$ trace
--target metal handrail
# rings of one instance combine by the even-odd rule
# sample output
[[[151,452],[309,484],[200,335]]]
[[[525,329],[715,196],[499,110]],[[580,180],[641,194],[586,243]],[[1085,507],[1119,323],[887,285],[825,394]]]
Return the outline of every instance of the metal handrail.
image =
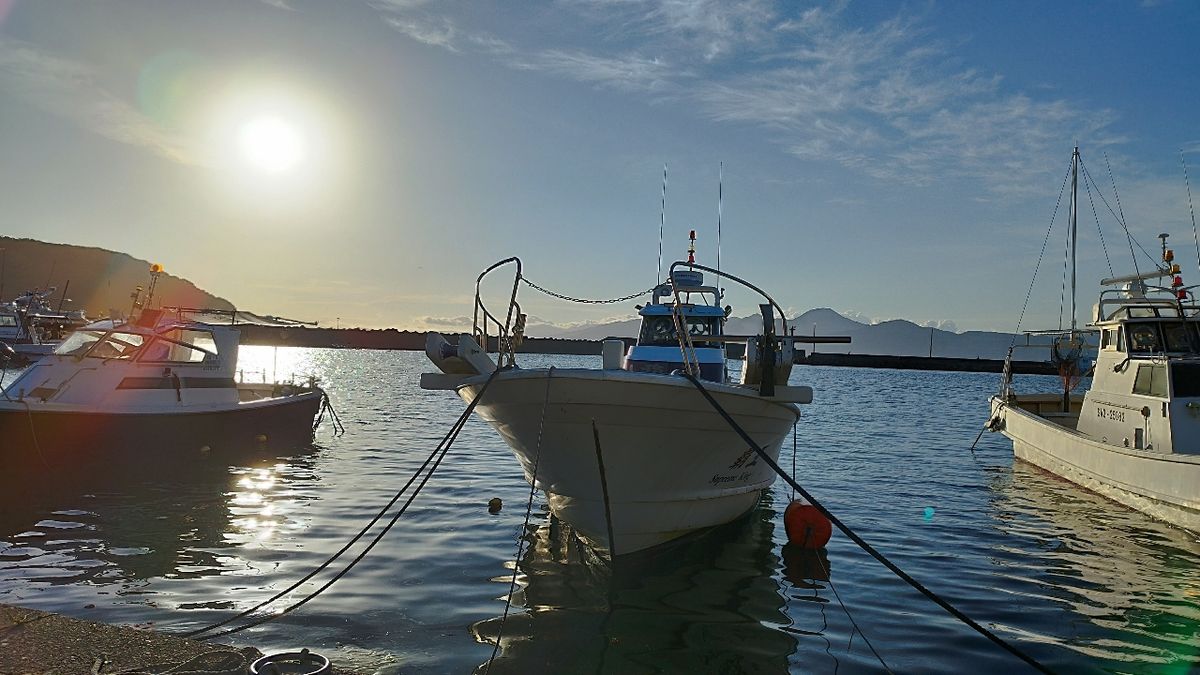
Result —
[[[512,256],[499,261],[484,269],[477,277],[474,302],[473,319],[473,335],[485,352],[488,352],[489,332],[489,325],[494,324],[496,329],[497,353],[503,362],[506,358],[507,364],[503,363],[499,365],[513,365],[515,361],[515,344],[512,333],[514,313],[520,316],[520,307],[516,300],[520,280],[522,276],[522,263],[518,257]],[[516,267],[511,294],[505,319],[503,323],[488,310],[481,298],[481,284],[483,279],[494,270],[509,263],[515,263]]]

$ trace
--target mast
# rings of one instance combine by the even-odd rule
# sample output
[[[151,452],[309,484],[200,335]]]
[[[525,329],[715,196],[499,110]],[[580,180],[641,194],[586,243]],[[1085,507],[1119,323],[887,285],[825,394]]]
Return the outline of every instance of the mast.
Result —
[[[1077,222],[1078,200],[1077,190],[1078,184],[1078,169],[1080,156],[1077,144],[1073,150],[1072,167],[1070,210],[1070,231],[1071,253],[1070,259],[1071,271],[1071,335],[1073,339],[1076,331],[1076,274]]]

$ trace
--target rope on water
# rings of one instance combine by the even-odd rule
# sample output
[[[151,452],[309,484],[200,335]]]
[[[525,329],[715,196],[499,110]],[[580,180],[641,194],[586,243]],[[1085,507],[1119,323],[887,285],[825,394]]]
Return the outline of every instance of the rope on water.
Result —
[[[400,518],[436,470],[468,419],[497,375],[504,369],[494,370],[474,398],[431,453],[405,484],[392,498],[357,534],[332,556],[302,578],[271,597],[240,613],[221,621],[184,634],[184,637],[205,640],[235,633],[277,618],[293,611],[314,598],[346,574],[366,556]],[[298,602],[277,613],[266,615],[244,625],[218,633],[204,634],[248,616],[282,598],[330,566],[368,533],[371,529],[395,504],[427,467],[428,471],[414,491],[393,517],[365,548],[328,582]]]
[[[547,289],[535,283],[521,275],[520,280],[534,289],[550,296],[571,302],[586,304],[611,304],[628,301],[652,292],[659,284],[654,285],[648,289],[617,298],[607,299],[587,299],[574,297]]]
[[[493,651],[484,670],[484,675],[490,672],[490,668],[498,654],[505,625],[511,607],[512,597],[515,591],[518,574],[518,566],[524,552],[525,536],[528,530],[536,488],[536,484],[543,438],[546,409],[548,405],[551,379],[555,368],[551,366],[547,375],[546,389],[543,404],[540,415],[534,461],[533,473],[530,482],[530,490],[526,508],[524,523],[518,541],[518,546],[504,610],[497,633]]]
[[[973,629],[998,646],[1012,654],[1041,673],[1054,672],[1021,650],[1001,638],[959,610],[898,567],[845,524],[788,475],[745,431],[713,397],[698,379],[687,373],[680,374],[687,378],[726,422],[768,466],[793,487],[800,495],[823,514],[842,532],[856,544],[897,576],[957,619]]]
[[[825,566],[824,562],[818,554],[813,557],[819,565],[824,576],[824,580],[829,586],[838,602],[854,629],[862,638],[865,643],[884,669],[890,675],[894,673],[886,663],[883,658],[875,648],[865,633],[857,623],[851,614],[848,608],[842,599],[832,580],[832,575],[830,570]],[[811,533],[811,529],[806,531],[806,539],[805,543],[807,549],[807,540]]]

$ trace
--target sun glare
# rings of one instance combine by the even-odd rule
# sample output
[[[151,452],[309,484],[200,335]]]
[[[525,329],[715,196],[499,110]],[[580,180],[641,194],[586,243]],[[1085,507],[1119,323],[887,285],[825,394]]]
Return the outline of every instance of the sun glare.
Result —
[[[277,174],[286,172],[295,168],[304,158],[306,151],[304,138],[296,126],[277,116],[262,116],[250,120],[241,126],[238,132],[238,147],[241,157],[250,167],[266,173]]]
[[[206,173],[224,197],[223,203],[241,215],[252,214],[261,221],[311,213],[330,204],[342,194],[347,174],[345,158],[349,151],[346,119],[340,110],[319,93],[277,82],[245,77],[229,82],[205,113],[208,129],[206,136],[213,170]]]

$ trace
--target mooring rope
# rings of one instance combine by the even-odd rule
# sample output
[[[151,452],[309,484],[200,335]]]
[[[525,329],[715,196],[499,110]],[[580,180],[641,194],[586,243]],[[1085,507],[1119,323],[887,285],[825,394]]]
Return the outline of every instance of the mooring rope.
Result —
[[[687,378],[726,422],[768,466],[793,487],[802,497],[821,512],[834,525],[857,545],[900,578],[957,619],[973,629],[1001,648],[1007,651],[1042,673],[1054,673],[1050,669],[969,617],[905,572],[857,534],[786,473],[745,431],[713,397],[698,379],[689,374],[681,373],[683,377]]]
[[[649,293],[659,286],[659,283],[647,289],[618,298],[606,299],[587,299],[574,297],[547,289],[535,283],[522,275],[519,279],[532,288],[550,296],[567,301],[572,302],[586,304],[611,304],[628,301]]]
[[[338,551],[302,578],[271,597],[240,613],[221,621],[184,634],[184,637],[205,640],[235,633],[280,617],[298,608],[316,597],[356,566],[390,530],[411,504],[437,468],[488,388],[503,368],[496,368],[484,383],[479,392],[421,465],[405,484],[379,512],[349,541]],[[201,635],[245,617],[285,596],[327,568],[367,534],[370,530],[395,504],[428,466],[429,470],[413,492],[395,515],[364,549],[328,582],[298,602],[277,613],[267,615],[247,624],[228,630],[208,635]]]
[[[529,523],[531,519],[533,501],[536,493],[536,485],[542,445],[546,410],[548,406],[551,379],[555,368],[551,366],[548,372],[544,400],[540,415],[534,461],[533,473],[530,482],[530,490],[526,508],[524,523],[521,529],[521,534],[518,538],[518,546],[504,610],[497,633],[495,644],[484,671],[484,675],[488,675],[491,666],[498,654],[504,629],[512,603],[512,596],[515,591],[518,574],[518,566],[524,551],[525,535],[528,531]]]
[[[321,406],[316,420],[313,426],[314,433],[324,421],[326,412],[328,410],[334,429],[334,433],[335,437],[343,436],[346,430],[336,410],[333,406],[328,393],[321,389],[322,395]]]

